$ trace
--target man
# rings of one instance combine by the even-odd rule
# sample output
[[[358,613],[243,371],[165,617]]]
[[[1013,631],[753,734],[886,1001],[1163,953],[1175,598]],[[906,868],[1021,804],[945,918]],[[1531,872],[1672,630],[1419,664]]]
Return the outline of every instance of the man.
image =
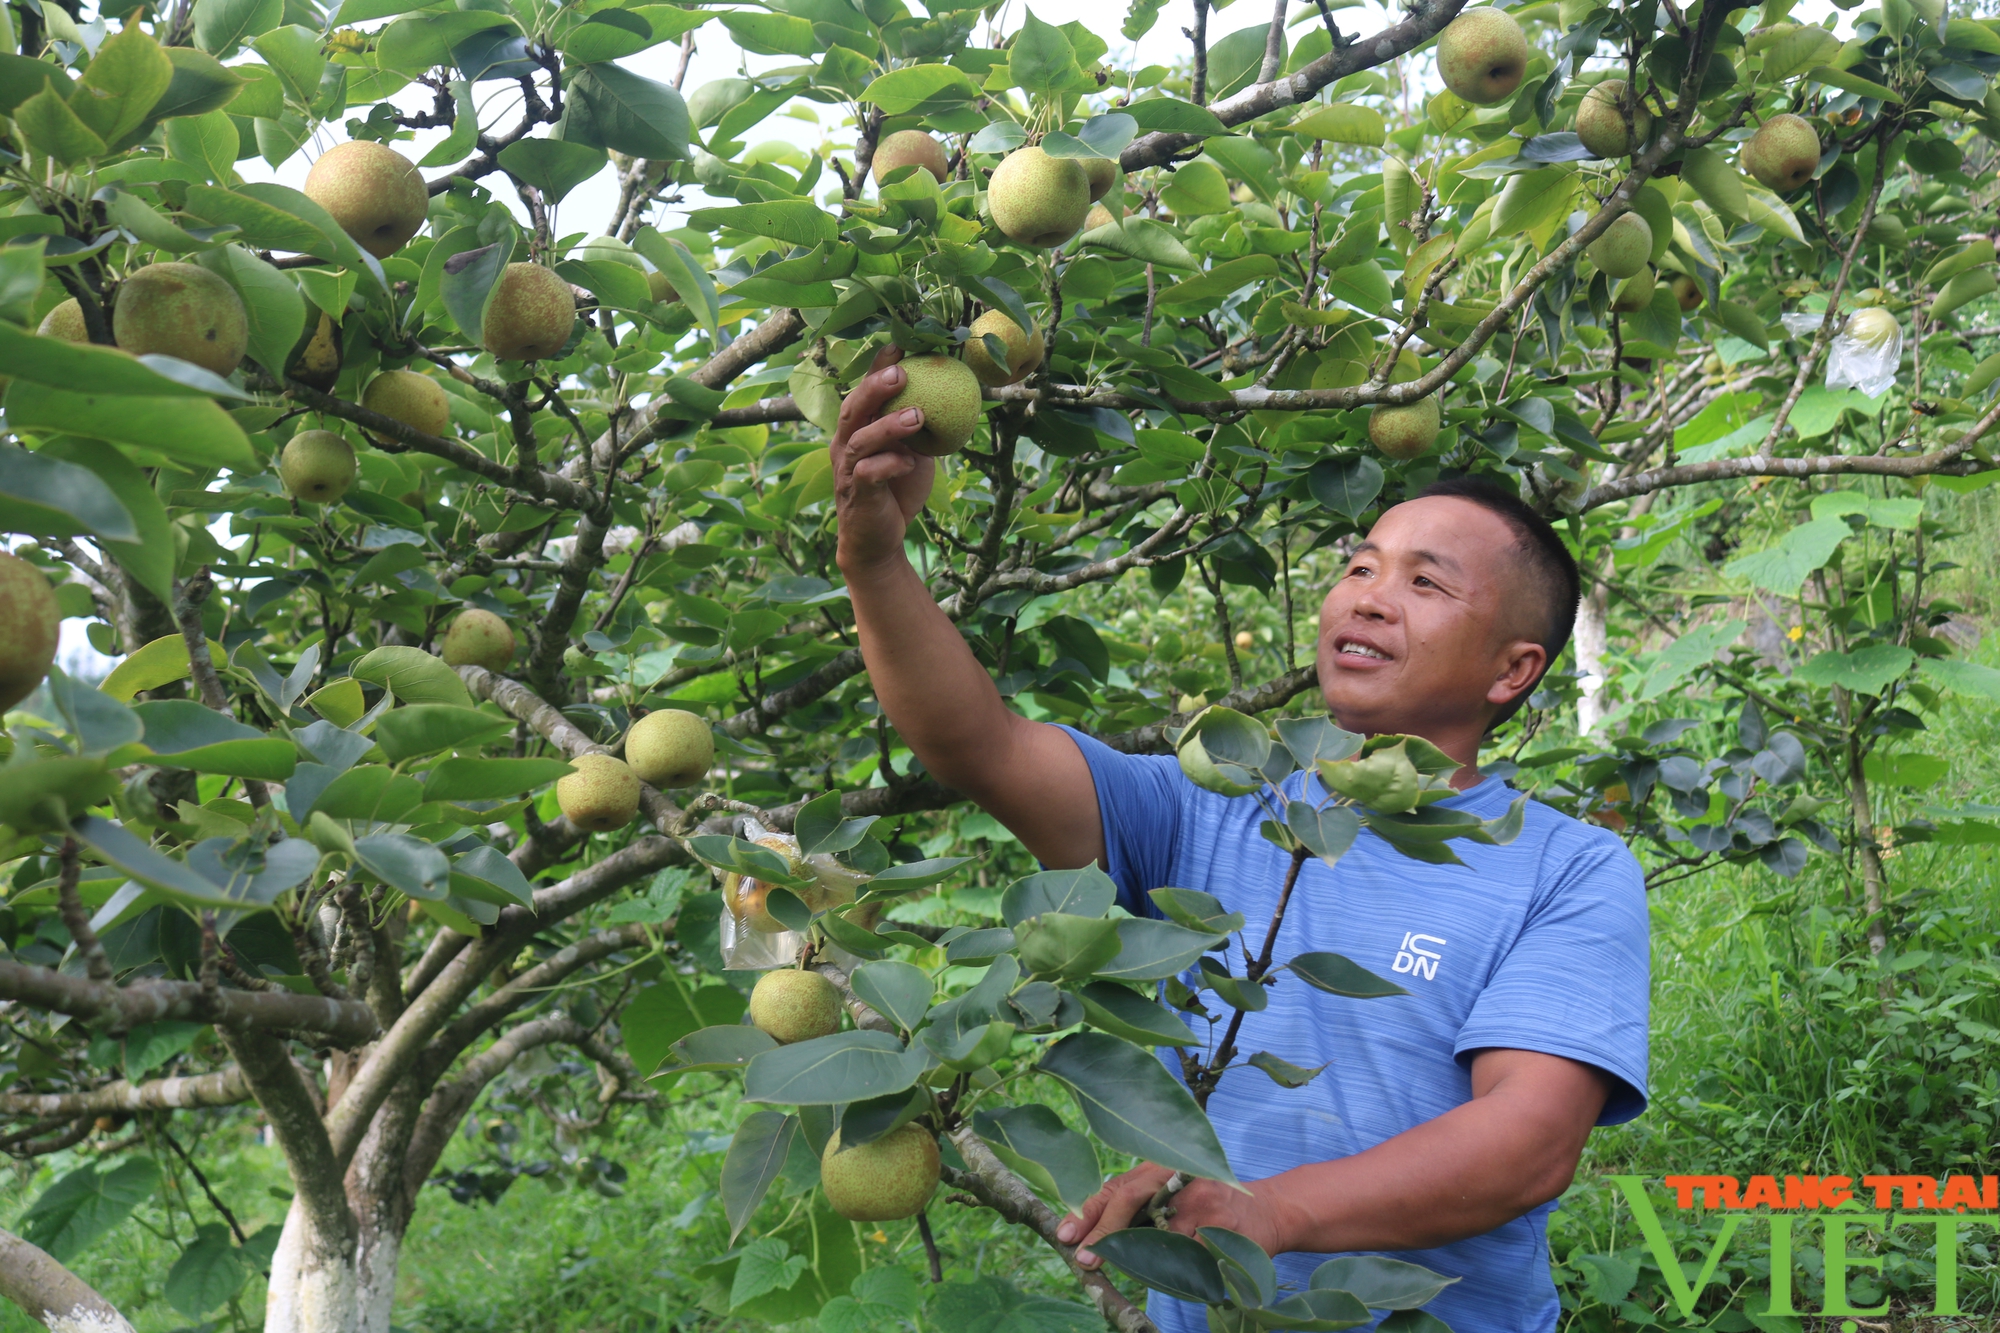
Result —
[[[1459,1333],[1547,1333],[1558,1317],[1543,1231],[1550,1205],[1570,1183],[1590,1128],[1634,1118],[1645,1106],[1648,981],[1647,912],[1640,868],[1615,836],[1530,802],[1523,833],[1505,848],[1453,843],[1465,866],[1420,864],[1365,832],[1336,869],[1305,863],[1274,956],[1331,949],[1407,986],[1411,995],[1367,1001],[1331,997],[1281,974],[1265,1010],[1248,1016],[1237,1045],[1325,1073],[1288,1091],[1240,1060],[1224,1075],[1207,1108],[1245,1192],[1197,1180],[1173,1198],[1175,1230],[1220,1225],[1251,1236],[1277,1258],[1280,1281],[1299,1289],[1328,1254],[1388,1250],[1459,1280],[1427,1307]],[[1149,911],[1148,890],[1167,885],[1204,889],[1247,917],[1258,939],[1274,908],[1288,856],[1258,835],[1258,803],[1211,794],[1186,781],[1172,758],[1122,755],[1079,733],[1014,715],[904,555],[904,530],[930,491],[933,464],[898,443],[922,422],[912,410],[877,419],[904,380],[891,349],[845,400],[833,444],[839,551],[873,685],[889,717],[932,775],[980,803],[1050,868],[1104,863],[1131,911]],[[1568,639],[1579,594],[1576,565],[1547,523],[1490,482],[1446,482],[1383,515],[1324,600],[1317,647],[1321,691],[1338,724],[1354,732],[1422,735],[1462,764],[1449,805],[1489,818],[1503,813],[1514,794],[1475,768],[1481,738],[1522,703]],[[1127,1224],[1170,1173],[1149,1163],[1114,1179],[1060,1230],[1092,1265],[1091,1244]],[[1202,1308],[1154,1295],[1148,1311],[1166,1333],[1205,1330]],[[1286,782],[1287,796],[1324,800],[1317,776],[1301,773]]]

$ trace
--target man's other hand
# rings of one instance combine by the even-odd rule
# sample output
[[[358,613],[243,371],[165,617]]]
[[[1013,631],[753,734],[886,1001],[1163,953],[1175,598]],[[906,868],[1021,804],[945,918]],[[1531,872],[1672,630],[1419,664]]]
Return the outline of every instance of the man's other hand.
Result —
[[[1258,1181],[1245,1187],[1249,1192],[1210,1179],[1192,1179],[1165,1204],[1172,1210],[1167,1227],[1192,1237],[1200,1226],[1218,1226],[1243,1234],[1274,1255],[1288,1248],[1280,1229],[1279,1201],[1265,1196]],[[1101,1190],[1058,1226],[1057,1240],[1078,1246],[1076,1261],[1085,1268],[1097,1268],[1102,1260],[1090,1247],[1106,1235],[1130,1226],[1135,1215],[1151,1200],[1174,1173],[1158,1165],[1147,1163],[1109,1180]]]
[[[923,425],[923,412],[912,407],[883,418],[882,409],[904,386],[907,374],[898,366],[902,352],[892,345],[879,350],[870,370],[844,399],[830,448],[838,526],[838,559],[843,570],[865,567],[902,554],[905,529],[929,497],[935,470],[935,460],[912,452],[902,442]]]

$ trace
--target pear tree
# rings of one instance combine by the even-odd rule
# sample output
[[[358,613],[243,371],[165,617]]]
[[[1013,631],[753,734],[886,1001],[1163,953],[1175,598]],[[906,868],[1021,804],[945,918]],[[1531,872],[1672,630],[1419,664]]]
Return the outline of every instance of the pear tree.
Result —
[[[1873,985],[1895,987],[1897,847],[1991,842],[1990,810],[1926,803],[1945,766],[1922,743],[1950,698],[2000,700],[2000,673],[1967,659],[1947,596],[1955,523],[1993,478],[1997,23],[1906,0],[1803,23],[1790,5],[1414,2],[1362,33],[1325,5],[1278,6],[1231,32],[1198,0],[1170,65],[1129,54],[1166,16],[1156,0],[1086,23],[952,0],[773,0],[766,6],[182,0],[161,8],[0,5],[0,675],[0,1150],[63,1165],[0,1245],[0,1292],[36,1317],[130,1326],[90,1274],[91,1243],[196,1170],[173,1127],[261,1118],[292,1176],[282,1222],[201,1227],[157,1288],[186,1320],[232,1319],[261,1281],[263,1327],[386,1333],[412,1219],[459,1196],[447,1150],[508,1072],[558,1049],[575,1057],[548,1110],[573,1135],[725,1093],[731,1137],[689,1318],[864,1328],[903,1318],[858,1226],[909,1219],[932,1320],[1147,1330],[1146,1289],[1207,1303],[1216,1327],[1428,1331],[1443,1278],[1406,1264],[1334,1260],[1294,1291],[1244,1236],[1135,1225],[1084,1270],[1055,1228],[1122,1161],[1232,1181],[1204,1107],[1221,1081],[1339,1079],[1237,1041],[1270,986],[1312,987],[1332,1003],[1399,1004],[1399,987],[1333,952],[1280,957],[1277,931],[1300,868],[1372,837],[1425,862],[1519,830],[1440,809],[1453,764],[1420,738],[1348,735],[1322,715],[1310,653],[1315,599],[1377,514],[1443,475],[1494,475],[1560,522],[1588,574],[1575,649],[1495,738],[1482,772],[1626,837],[1657,887],[1730,866],[1825,891]],[[835,566],[828,438],[845,391],[887,345],[902,351],[938,474],[910,546],[938,601],[1014,707],[1134,752],[1174,753],[1191,782],[1255,803],[1291,870],[1269,921],[1169,885],[1126,913],[1101,869],[1040,872],[917,764],[874,698]],[[958,1271],[951,1228],[974,1213],[1014,1227],[1046,1257],[1035,1290]],[[771,67],[685,87],[695,54],[732,45]],[[65,625],[115,664],[99,678],[56,650]],[[560,205],[595,180],[611,210],[581,223]],[[825,128],[817,145],[768,136],[788,112]],[[1305,770],[1328,796],[1292,801],[1279,784]]]

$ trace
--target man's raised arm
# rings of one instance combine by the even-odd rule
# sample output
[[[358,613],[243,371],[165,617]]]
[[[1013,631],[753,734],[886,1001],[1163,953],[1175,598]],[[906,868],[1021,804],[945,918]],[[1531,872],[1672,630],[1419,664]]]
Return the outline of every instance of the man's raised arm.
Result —
[[[850,592],[862,650],[877,697],[900,734],[936,779],[973,799],[1019,836],[1028,850],[1050,867],[1073,867],[1103,860],[1105,848],[1094,784],[1077,745],[1057,728],[1025,719],[1007,709],[992,681],[905,556],[905,527],[922,508],[932,487],[936,463],[909,450],[902,441],[922,425],[921,412],[909,408],[888,417],[878,415],[905,383],[899,352],[889,347],[844,401],[831,447],[838,526],[838,560]]]

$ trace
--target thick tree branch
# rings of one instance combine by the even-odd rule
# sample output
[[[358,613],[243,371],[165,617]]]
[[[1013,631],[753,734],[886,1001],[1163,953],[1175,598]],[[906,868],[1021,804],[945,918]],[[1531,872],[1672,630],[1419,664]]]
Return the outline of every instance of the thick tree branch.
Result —
[[[564,1014],[553,1014],[513,1028],[465,1064],[456,1077],[434,1089],[419,1120],[406,1155],[405,1176],[406,1188],[412,1197],[430,1175],[461,1120],[485,1086],[530,1049],[584,1035],[581,1026]]]
[[[672,939],[675,923],[668,922],[654,928],[634,923],[592,933],[560,950],[525,971],[467,1009],[443,1029],[431,1044],[426,1056],[442,1069],[482,1033],[525,1005],[544,998],[550,990],[577,971],[617,952],[649,945],[649,933]]]
[[[119,987],[8,960],[0,960],[0,998],[90,1021],[108,1021],[115,1031],[167,1019],[215,1023],[231,1030],[292,1029],[322,1033],[335,1045],[351,1047],[367,1042],[378,1031],[375,1017],[364,1003],[300,995],[284,990],[257,992],[222,989],[209,1002],[201,985],[150,978]]]
[[[32,1319],[55,1333],[133,1333],[132,1326],[123,1315],[86,1283],[38,1247],[5,1230],[0,1230],[0,1294],[21,1308]]]
[[[1984,435],[2000,415],[1997,408],[1964,436],[1941,450],[1901,459],[1875,456],[1826,455],[1791,458],[1756,457],[1727,459],[1656,469],[1593,486],[1579,501],[1578,512],[1584,512],[1610,502],[1677,487],[1752,476],[1798,478],[1850,474],[1907,478],[1940,473],[1966,475],[1992,470],[1984,464],[1962,459],[1974,440]]]
[[[137,1084],[121,1080],[84,1092],[48,1094],[0,1094],[0,1114],[18,1116],[67,1117],[161,1109],[188,1109],[238,1104],[251,1098],[251,1088],[240,1067],[233,1066],[198,1076],[167,1078]]]
[[[296,1197],[321,1237],[344,1248],[353,1246],[357,1227],[343,1187],[344,1161],[337,1157],[319,1113],[315,1097],[281,1042],[267,1033],[224,1033],[225,1040],[262,1108],[290,1168]]]

